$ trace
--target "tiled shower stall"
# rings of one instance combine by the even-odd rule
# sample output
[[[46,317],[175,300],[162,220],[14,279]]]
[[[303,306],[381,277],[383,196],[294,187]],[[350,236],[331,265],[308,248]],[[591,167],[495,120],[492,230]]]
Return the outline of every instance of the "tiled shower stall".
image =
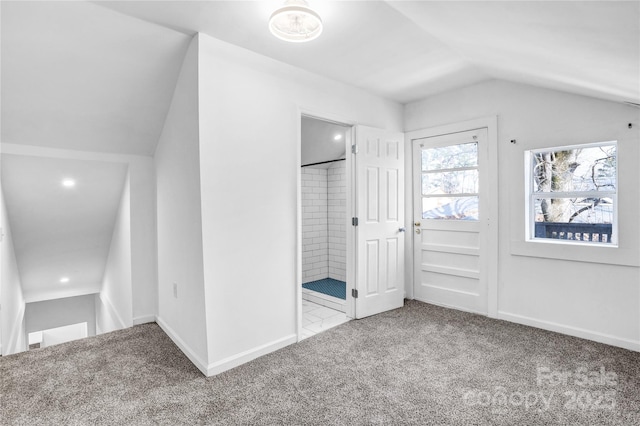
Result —
[[[345,161],[336,161],[326,168],[302,167],[302,282],[307,283],[329,278],[342,282],[346,282],[346,168]],[[337,299],[304,291],[303,298],[331,307],[338,308],[334,304],[341,304],[344,311],[344,300]],[[332,302],[331,304],[320,302],[318,298]],[[310,293],[315,299],[308,298]]]

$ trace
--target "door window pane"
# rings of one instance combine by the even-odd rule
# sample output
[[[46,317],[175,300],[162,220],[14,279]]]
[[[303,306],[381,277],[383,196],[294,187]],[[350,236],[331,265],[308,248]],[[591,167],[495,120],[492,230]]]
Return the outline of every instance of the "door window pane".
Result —
[[[469,167],[475,167],[478,165],[477,160],[477,142],[468,143],[434,148],[422,149],[422,171],[460,168]]]
[[[467,197],[423,197],[422,202],[422,219],[428,219],[466,220],[478,220],[478,196],[471,196]]]
[[[449,194],[473,194],[478,193],[478,169],[466,170],[446,172],[427,173],[423,173],[422,178],[422,195]]]
[[[478,142],[470,142],[461,144],[431,148],[422,148],[421,152],[422,168],[421,180],[422,204],[422,219],[467,220],[478,220],[478,200],[479,182],[478,159]]]

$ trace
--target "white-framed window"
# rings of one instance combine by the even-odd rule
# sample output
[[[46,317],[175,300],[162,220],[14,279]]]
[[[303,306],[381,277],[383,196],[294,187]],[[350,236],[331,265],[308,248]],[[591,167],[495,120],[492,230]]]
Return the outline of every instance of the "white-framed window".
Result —
[[[527,181],[527,240],[557,243],[580,244],[590,244],[613,247],[617,246],[618,235],[617,224],[617,141],[529,150],[525,152],[525,168],[528,172]]]

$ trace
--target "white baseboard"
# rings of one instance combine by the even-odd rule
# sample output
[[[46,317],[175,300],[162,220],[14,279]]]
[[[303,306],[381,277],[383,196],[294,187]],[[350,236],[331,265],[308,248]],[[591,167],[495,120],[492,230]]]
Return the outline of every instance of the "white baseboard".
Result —
[[[206,377],[208,370],[207,363],[200,359],[195,353],[175,332],[161,317],[157,316],[155,318],[156,322],[171,339],[189,359]]]
[[[134,317],[133,320],[133,325],[138,325],[148,323],[156,322],[156,316],[154,315],[141,315],[143,316]]]
[[[156,316],[155,321],[198,369],[206,376],[211,376],[216,375],[262,356],[297,342],[297,335],[293,334],[277,340],[226,358],[210,364],[205,363],[175,332],[161,317]]]
[[[470,308],[457,306],[448,304],[431,301],[427,301],[419,298],[415,298],[410,300],[415,300],[420,302],[429,304],[449,309],[459,310],[460,311],[475,314],[484,316],[488,316],[486,312],[474,310]]]
[[[297,342],[297,334],[293,334],[274,341],[240,353],[210,364],[208,366],[206,375],[211,376],[216,375],[267,354],[273,352],[289,345]]]
[[[541,320],[507,312],[499,311],[498,318],[503,320],[547,330],[602,343],[634,351],[640,351],[640,341],[636,341],[622,338],[606,334],[571,326],[569,326],[553,322]]]

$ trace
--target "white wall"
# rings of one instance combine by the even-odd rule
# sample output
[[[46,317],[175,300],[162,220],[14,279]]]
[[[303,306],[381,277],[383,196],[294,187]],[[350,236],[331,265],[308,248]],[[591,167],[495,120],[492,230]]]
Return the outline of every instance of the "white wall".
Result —
[[[296,255],[298,216],[297,207],[297,179],[300,173],[300,110],[348,123],[356,123],[394,130],[402,129],[402,108],[399,104],[379,98],[364,91],[284,64],[204,35],[199,35],[200,133],[200,159],[202,202],[205,295],[206,299],[209,374],[216,373],[296,340],[299,282]]]
[[[96,334],[102,334],[121,329],[123,328],[123,322],[119,320],[113,309],[109,304],[100,298],[100,293],[94,293],[94,299],[96,322]]]
[[[346,221],[347,215],[346,192],[346,161],[339,161],[331,165],[327,171],[328,211],[328,259],[329,277],[341,281],[346,281],[346,262],[347,258],[346,247]]]
[[[155,167],[153,158],[142,156],[111,154],[71,150],[55,149],[24,145],[8,144],[2,143],[2,153],[11,154],[93,161],[110,161],[128,164],[130,188],[130,209],[132,276],[132,307],[133,323],[137,324],[154,321],[157,311],[157,256],[156,233],[156,194]]]
[[[157,182],[157,232],[158,254],[158,322],[172,339],[199,368],[206,367],[208,358],[205,312],[205,295],[203,271],[202,236],[202,225],[200,201],[200,178],[198,116],[198,37],[192,41],[186,54],[163,131],[155,155]],[[228,212],[235,207],[220,200],[217,208]],[[233,181],[226,176],[219,176],[228,186],[233,185]],[[174,297],[174,282],[177,286],[177,297]],[[224,323],[231,326],[231,322],[225,318]],[[215,116],[207,118],[213,120],[219,119]],[[257,210],[253,212],[257,218],[259,214]],[[240,268],[248,265],[236,265]]]
[[[130,179],[128,175],[123,187],[121,199],[112,235],[111,243],[100,292],[96,299],[96,317],[98,333],[104,333],[123,328],[133,326],[132,289],[131,228],[130,189]]]
[[[22,292],[18,267],[16,261],[10,225],[3,196],[0,190],[0,210],[3,236],[0,248],[0,317],[0,333],[2,337],[2,355],[7,355],[26,350],[26,337],[24,321],[25,309],[25,304]]]
[[[41,334],[41,343],[40,348],[51,346],[63,343],[88,337],[88,323],[79,323],[47,330],[44,330]]]
[[[499,255],[498,317],[505,319],[634,349],[640,350],[640,312],[639,237],[638,216],[640,195],[638,182],[640,110],[625,105],[507,82],[491,81],[434,96],[422,101],[409,104],[405,106],[405,130],[410,131],[492,115],[498,115],[498,148],[499,164],[490,166],[499,168]],[[619,209],[620,249],[527,243],[524,234],[524,150],[611,140],[617,140],[619,153]],[[411,187],[411,174],[407,173],[407,187]],[[633,123],[633,129],[628,129],[628,123]]]
[[[86,295],[29,303],[26,304],[25,318],[27,334],[33,332],[87,322],[87,336],[92,336],[96,335],[96,319],[94,294]]]
[[[154,159],[150,157],[128,157],[129,171],[131,246],[132,302],[133,324],[140,324],[154,321],[157,313],[158,295],[156,217],[156,180]]]
[[[302,219],[302,282],[305,283],[329,277],[328,233],[327,218],[328,214],[327,185],[327,169],[309,167],[305,167],[301,169]]]

